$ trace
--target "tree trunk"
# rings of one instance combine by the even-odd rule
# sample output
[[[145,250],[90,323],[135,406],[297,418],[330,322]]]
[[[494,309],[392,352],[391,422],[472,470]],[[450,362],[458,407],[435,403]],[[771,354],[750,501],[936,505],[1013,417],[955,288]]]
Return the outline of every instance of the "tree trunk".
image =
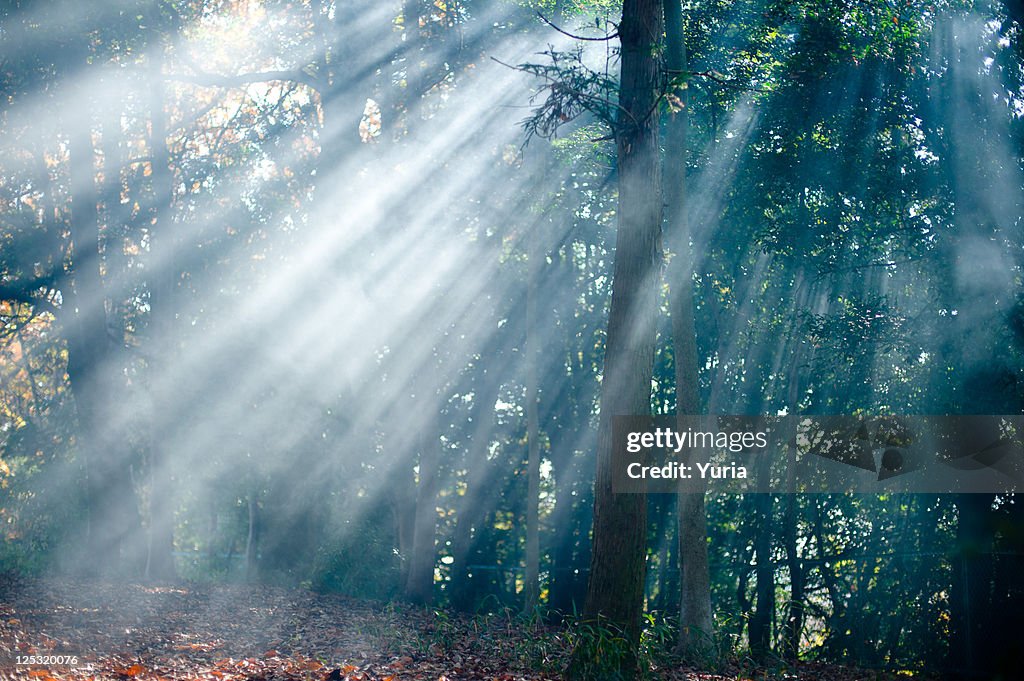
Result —
[[[676,410],[679,417],[701,414],[698,379],[698,359],[694,313],[693,264],[686,204],[686,185],[688,106],[686,87],[676,89],[679,109],[670,115],[666,129],[665,190],[666,241],[673,254],[669,268],[669,294],[676,391]],[[706,651],[713,624],[710,594],[705,501],[703,492],[681,493],[678,505],[681,600],[681,618],[678,643],[679,654],[690,656]],[[663,0],[666,28],[666,62],[671,76],[679,78],[687,69],[681,0]]]
[[[704,657],[711,649],[713,629],[710,595],[710,580],[707,545],[705,496],[701,493],[680,494],[678,515],[679,521],[679,549],[681,600],[681,623],[678,644],[678,648],[681,654],[692,656],[698,653]]]
[[[957,676],[973,676],[992,671],[993,661],[982,654],[986,649],[985,637],[990,635],[990,622],[993,617],[991,606],[994,529],[991,520],[992,494],[961,494],[956,497],[958,516],[955,551],[952,556],[953,578],[950,593],[950,670]]]
[[[787,498],[787,509],[783,533],[791,583],[783,650],[783,656],[794,660],[798,657],[803,623],[805,583],[803,565],[799,555],[797,542],[799,515],[799,507],[796,494],[791,492]],[[795,465],[791,460],[790,469]]]
[[[538,345],[537,282],[542,254],[541,249],[535,246],[530,255],[526,302],[526,404],[528,455],[527,473],[528,479],[526,518],[526,556],[524,594],[524,612],[530,613],[538,604],[540,584],[539,577],[540,550],[539,545],[539,507],[540,459],[538,402]],[[534,238],[534,244],[539,240]]]
[[[245,550],[245,579],[247,582],[252,580],[255,574],[256,558],[256,544],[258,515],[257,496],[257,492],[253,488],[247,496],[247,530]]]
[[[593,551],[584,617],[621,630],[628,646],[620,657],[610,660],[580,644],[575,649],[567,672],[570,679],[608,679],[607,666],[614,667],[621,678],[633,678],[636,673],[636,649],[640,636],[646,566],[646,499],[644,494],[615,494],[612,490],[612,420],[614,416],[649,414],[656,333],[656,293],[661,256],[659,240],[662,218],[658,120],[655,114],[659,71],[658,55],[662,30],[661,0],[625,0],[620,28],[621,56],[620,114],[616,132],[619,178],[618,227],[600,409],[594,508]]]
[[[762,657],[768,654],[771,648],[771,630],[774,617],[775,595],[774,568],[771,553],[773,495],[761,493],[756,497],[755,510],[757,518],[757,533],[754,541],[756,586],[755,609],[748,628],[750,649],[755,656]]]
[[[786,510],[782,532],[790,578],[790,598],[787,610],[782,655],[788,659],[798,659],[804,616],[805,574],[798,548],[798,533],[800,514],[795,477],[797,464],[795,443],[787,446],[788,461]],[[806,347],[802,346],[796,350],[788,379],[788,397],[787,402],[790,414],[800,414],[801,376],[799,366],[814,366],[812,348],[810,361],[805,360]],[[805,308],[814,287],[799,286],[796,295],[797,299],[802,301],[800,307]],[[789,334],[794,338],[798,331],[795,327]]]
[[[656,545],[651,547],[652,552],[656,549],[657,574],[649,577],[648,591],[655,590],[656,596],[648,601],[649,609],[664,612],[670,607],[678,609],[679,581],[677,577],[677,547],[671,545],[677,542],[678,516],[675,498],[665,495],[658,495],[649,499],[648,508],[648,521],[649,535],[657,540]],[[670,588],[674,593],[667,593]]]
[[[152,319],[150,373],[153,407],[153,421],[150,451],[150,532],[145,572],[147,578],[167,580],[177,577],[173,557],[174,514],[176,496],[172,471],[172,452],[179,399],[175,395],[172,366],[176,360],[175,323],[175,291],[177,283],[177,268],[174,264],[175,240],[171,210],[173,198],[173,180],[167,146],[162,77],[162,55],[159,44],[150,49],[150,104],[152,167],[156,221],[150,239],[150,306]]]
[[[552,434],[551,447],[552,476],[555,484],[555,504],[551,519],[552,534],[550,548],[551,559],[548,604],[550,610],[561,615],[569,615],[581,611],[583,607],[585,563],[586,557],[581,545],[584,541],[586,532],[581,522],[578,496],[575,492],[578,476],[574,474],[572,443],[579,442],[579,428],[568,428],[568,417],[566,422]],[[564,409],[563,414],[569,414],[572,410]]]
[[[440,444],[431,436],[425,435],[420,438],[419,477],[416,494],[416,509],[413,524],[413,541],[406,587],[406,597],[412,602],[418,604],[428,604],[432,602],[435,564],[436,502]]]

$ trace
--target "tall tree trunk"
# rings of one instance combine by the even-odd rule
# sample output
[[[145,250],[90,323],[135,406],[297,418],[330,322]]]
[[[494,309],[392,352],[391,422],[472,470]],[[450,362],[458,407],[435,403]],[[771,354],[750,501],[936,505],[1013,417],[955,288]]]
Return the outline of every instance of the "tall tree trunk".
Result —
[[[790,599],[788,604],[782,653],[784,657],[794,660],[798,658],[804,615],[805,577],[803,563],[799,555],[798,542],[798,532],[800,517],[800,507],[796,490],[796,481],[797,455],[795,443],[786,447],[788,457],[786,510],[782,532],[790,578]],[[812,349],[810,361],[806,359],[806,346],[801,346],[796,350],[788,378],[788,390],[787,403],[790,414],[800,414],[801,366],[814,366]],[[802,285],[797,288],[796,298],[801,301],[799,309],[805,309],[815,287]],[[797,336],[798,330],[794,327],[790,333],[791,338]]]
[[[694,313],[693,260],[687,216],[686,180],[688,112],[687,89],[680,86],[675,93],[678,109],[670,114],[666,130],[665,195],[666,242],[673,253],[668,272],[673,354],[675,362],[676,407],[679,418],[701,414],[698,379],[698,359]],[[710,594],[705,501],[703,492],[680,493],[678,506],[681,609],[678,649],[682,655],[691,655],[706,651],[713,624]],[[664,0],[667,68],[673,77],[681,77],[687,69],[681,0]]]
[[[751,605],[748,591],[749,585],[752,544],[742,532],[737,532],[733,549],[736,559],[734,563],[734,568],[737,575],[736,597],[738,608],[737,627],[734,633],[738,640],[742,638],[745,626],[751,618]],[[742,516],[747,509],[753,505],[753,496],[748,494],[740,497],[737,506],[737,512]],[[743,529],[750,527],[750,523],[744,523]]]
[[[814,500],[813,533],[822,579],[832,607],[826,619],[826,629],[830,634],[826,642],[827,646],[841,653],[845,648],[845,637],[846,603],[836,572],[835,558],[828,551],[826,547],[832,548],[825,526],[826,508],[824,500],[828,497],[822,497]]]
[[[785,523],[783,530],[787,562],[789,568],[791,585],[782,655],[793,660],[798,657],[803,623],[805,582],[803,564],[798,552],[798,525],[800,516],[797,495],[791,492],[787,497]],[[790,461],[790,470],[794,465],[794,461]]]
[[[526,307],[526,404],[528,453],[527,471],[528,479],[526,505],[526,542],[524,600],[524,612],[531,612],[537,606],[540,586],[539,581],[540,548],[539,539],[539,506],[540,460],[538,403],[538,362],[539,350],[537,302],[537,289],[542,249],[536,245],[539,239],[534,237],[528,264],[529,269],[527,286]]]
[[[176,495],[174,488],[172,452],[179,399],[175,393],[172,367],[177,357],[175,335],[175,292],[178,277],[175,262],[175,237],[171,212],[173,197],[173,179],[166,141],[167,137],[162,76],[162,48],[158,38],[150,51],[150,108],[153,192],[156,222],[150,236],[150,305],[152,318],[150,376],[153,395],[153,421],[150,451],[149,538],[145,573],[147,578],[165,580],[177,577],[173,557],[174,514]]]
[[[657,574],[648,576],[649,592],[653,588],[656,592],[655,598],[649,600],[648,605],[650,609],[664,612],[671,602],[673,608],[679,608],[678,596],[679,584],[677,577],[677,548],[671,545],[678,542],[677,532],[678,526],[677,520],[676,499],[665,494],[649,498],[648,509],[648,520],[649,536],[657,539],[657,544],[652,547],[652,551],[656,549]],[[670,587],[675,593],[666,593]]]
[[[773,495],[761,493],[757,495],[755,502],[755,511],[757,518],[757,533],[754,540],[756,588],[755,603],[755,610],[748,627],[749,643],[752,653],[756,656],[763,657],[771,651],[771,635],[775,604],[775,591],[774,568],[771,555],[772,543],[772,533]]]
[[[622,657],[611,662],[623,679],[636,676],[636,649],[640,635],[646,567],[646,497],[642,494],[615,494],[612,490],[612,425],[614,416],[649,414],[656,335],[657,287],[661,259],[660,240],[662,217],[658,119],[655,115],[659,71],[658,56],[662,31],[662,9],[660,0],[625,0],[620,28],[621,54],[620,114],[616,131],[619,178],[618,226],[602,388],[597,452],[592,559],[585,610],[587,620],[599,620],[622,631],[628,646]],[[597,652],[580,645],[574,650],[567,675],[572,679],[608,679],[608,673],[596,668],[597,663],[608,664],[608,659],[597,660]]]

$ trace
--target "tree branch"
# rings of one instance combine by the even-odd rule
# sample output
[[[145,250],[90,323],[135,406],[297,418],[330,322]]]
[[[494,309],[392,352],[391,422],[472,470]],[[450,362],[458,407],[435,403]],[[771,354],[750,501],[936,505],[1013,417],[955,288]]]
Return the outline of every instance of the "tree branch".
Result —
[[[735,78],[729,78],[715,70],[698,71],[694,71],[670,69],[664,69],[665,73],[671,75],[685,75],[690,77],[699,76],[727,87],[753,92],[764,93],[769,92],[761,88],[757,88],[744,85]]]
[[[605,42],[619,37],[618,31],[604,37],[586,37],[573,34],[564,30],[556,25],[548,19],[541,13],[536,12],[537,16],[546,24],[560,33],[573,39],[583,41]]]
[[[39,296],[40,289],[46,288],[51,292],[55,286],[57,277],[51,274],[20,281],[16,280],[7,282],[0,282],[0,300],[25,304],[55,313],[57,310],[48,296]]]
[[[541,77],[549,82],[549,88],[558,87],[564,91],[574,95],[583,100],[588,100],[603,104],[610,110],[617,110],[630,118],[633,124],[639,125],[639,121],[627,110],[619,104],[604,97],[587,93],[571,87],[567,85],[562,81],[545,73],[529,69],[522,66],[515,66],[502,61],[492,56],[491,59],[501,65],[511,69],[532,75]],[[614,121],[605,121],[608,123],[614,127]]]

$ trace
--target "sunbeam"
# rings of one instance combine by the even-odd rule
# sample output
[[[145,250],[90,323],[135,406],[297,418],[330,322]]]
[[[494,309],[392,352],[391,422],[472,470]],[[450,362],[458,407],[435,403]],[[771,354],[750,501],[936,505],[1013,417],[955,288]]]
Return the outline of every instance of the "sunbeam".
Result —
[[[851,666],[903,675],[1007,678],[1020,666],[1024,517],[1016,494],[1024,483],[1024,313],[1020,225],[1024,195],[1024,32],[1016,3],[660,0],[102,0],[21,0],[0,4],[0,678],[56,679],[551,679],[611,681],[695,679],[703,673],[821,678]]]

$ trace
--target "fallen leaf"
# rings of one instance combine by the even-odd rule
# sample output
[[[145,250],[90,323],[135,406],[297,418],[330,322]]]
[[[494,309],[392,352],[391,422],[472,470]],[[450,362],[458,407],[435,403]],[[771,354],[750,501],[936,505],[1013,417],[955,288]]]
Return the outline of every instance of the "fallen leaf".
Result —
[[[145,668],[140,664],[134,664],[129,667],[121,669],[115,669],[116,673],[122,676],[131,677],[135,677],[145,672]]]

